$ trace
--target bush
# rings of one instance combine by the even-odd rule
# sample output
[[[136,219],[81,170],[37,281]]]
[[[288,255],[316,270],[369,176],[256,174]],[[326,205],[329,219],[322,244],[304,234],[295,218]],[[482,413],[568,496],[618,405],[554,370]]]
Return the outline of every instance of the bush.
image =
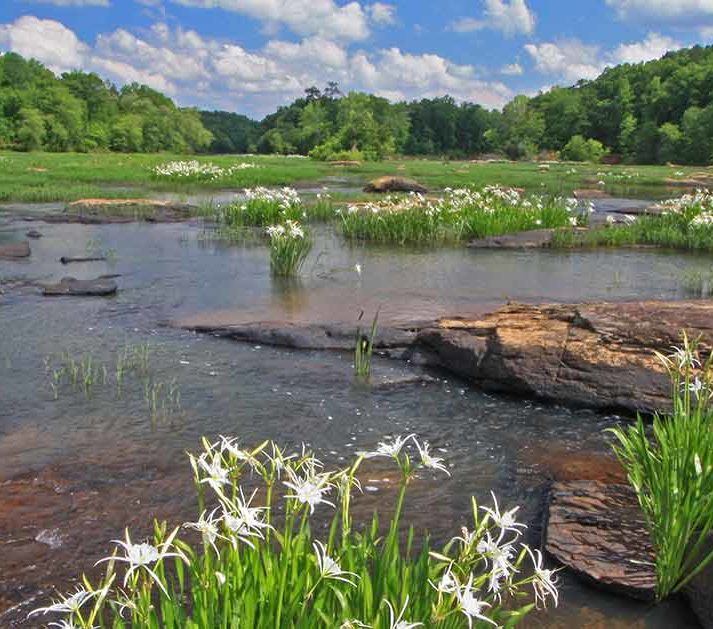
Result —
[[[574,135],[561,151],[561,158],[566,161],[587,162],[600,162],[606,153],[606,150],[600,141],[592,139],[586,139],[580,135]]]

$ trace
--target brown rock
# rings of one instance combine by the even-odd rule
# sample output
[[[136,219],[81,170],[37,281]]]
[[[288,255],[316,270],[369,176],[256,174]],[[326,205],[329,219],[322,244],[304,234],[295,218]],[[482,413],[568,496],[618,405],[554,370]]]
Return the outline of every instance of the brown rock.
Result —
[[[582,199],[589,199],[606,198],[610,196],[606,191],[599,189],[584,189],[574,190],[573,194],[575,198]]]
[[[687,330],[691,339],[699,336],[706,352],[713,346],[713,303],[702,301],[680,302],[651,302],[643,302],[537,306],[512,304],[479,319],[458,318],[441,320],[436,328],[421,330],[417,343],[430,349],[441,366],[486,389],[557,401],[591,408],[649,412],[669,407],[669,380],[652,351],[669,352],[672,345],[680,344],[682,330]]]
[[[371,193],[406,192],[414,192],[424,194],[428,192],[427,188],[412,179],[402,177],[388,176],[384,176],[371,181],[364,189],[364,192]]]
[[[107,223],[143,220],[151,222],[174,222],[186,220],[191,217],[192,212],[195,208],[188,204],[172,201],[148,199],[121,199],[87,198],[68,203],[64,215],[54,215],[54,222]]]
[[[573,451],[554,446],[548,443],[534,448],[523,448],[519,455],[519,459],[528,466],[551,481],[569,481],[580,480],[599,481],[609,484],[627,484],[626,472],[613,454],[603,454],[586,451]]]
[[[30,247],[28,241],[18,241],[20,242],[0,243],[0,258],[5,259],[19,259],[29,257],[31,253]]]
[[[611,485],[593,481],[574,481],[554,484],[551,490],[547,523],[545,549],[556,559],[582,577],[606,589],[643,600],[653,600],[655,596],[656,579],[653,548],[634,491],[627,485]]]
[[[117,284],[113,279],[102,277],[90,280],[80,280],[70,277],[65,277],[57,284],[44,285],[42,288],[44,296],[106,296],[115,294],[117,291]]]

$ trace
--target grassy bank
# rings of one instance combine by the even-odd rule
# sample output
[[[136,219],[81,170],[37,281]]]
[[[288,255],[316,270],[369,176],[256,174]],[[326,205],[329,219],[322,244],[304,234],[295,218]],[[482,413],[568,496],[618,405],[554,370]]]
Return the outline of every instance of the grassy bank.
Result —
[[[278,156],[181,156],[169,154],[141,154],[13,153],[0,153],[0,202],[70,201],[86,197],[124,198],[160,192],[194,193],[222,189],[262,186],[279,186],[318,181],[333,177],[329,185],[336,187],[360,187],[369,180],[382,175],[397,175],[415,178],[433,190],[451,187],[501,185],[554,194],[569,194],[577,188],[596,187],[611,193],[645,196],[674,196],[674,192],[665,189],[671,182],[689,180],[696,174],[704,185],[704,174],[713,175],[710,169],[657,166],[605,166],[593,164],[551,164],[496,162],[445,161],[429,159],[404,159],[364,163],[357,166],[337,166],[302,158]],[[164,169],[170,162],[197,162],[203,169]],[[210,173],[223,172],[214,178]]]

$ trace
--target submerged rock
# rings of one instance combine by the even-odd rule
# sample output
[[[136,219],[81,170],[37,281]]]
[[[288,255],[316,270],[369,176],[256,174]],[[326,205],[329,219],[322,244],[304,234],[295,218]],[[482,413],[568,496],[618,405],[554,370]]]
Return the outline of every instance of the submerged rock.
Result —
[[[608,590],[643,600],[654,600],[656,584],[655,561],[652,544],[634,492],[628,485],[606,484],[595,481],[572,481],[553,484],[551,489],[546,531],[545,549],[558,561],[585,579]]]
[[[64,295],[75,296],[106,296],[115,294],[117,291],[117,284],[113,279],[106,277],[101,277],[90,280],[79,280],[72,277],[65,277],[56,284],[43,285],[42,288],[44,296],[60,296]]]
[[[37,239],[42,238],[43,234],[37,230],[31,229],[26,234],[27,238]]]
[[[364,192],[371,193],[406,192],[414,192],[424,194],[428,192],[427,188],[412,179],[403,177],[393,176],[384,176],[373,180],[364,188]]]
[[[18,242],[0,243],[0,258],[5,259],[20,259],[29,257],[31,254],[30,246],[28,241],[20,241]]]
[[[106,256],[81,256],[77,257],[67,256],[62,256],[59,261],[64,265],[72,263],[78,263],[98,261],[105,261],[107,260]]]
[[[489,237],[472,241],[466,245],[470,248],[483,249],[495,248],[514,249],[542,248],[550,246],[556,229],[538,229],[509,234]]]
[[[189,204],[172,201],[149,199],[117,199],[89,198],[75,201],[68,204],[63,214],[51,214],[40,218],[49,222],[71,222],[92,224],[103,223],[118,223],[138,221],[157,222],[178,222],[190,219],[196,208]]]

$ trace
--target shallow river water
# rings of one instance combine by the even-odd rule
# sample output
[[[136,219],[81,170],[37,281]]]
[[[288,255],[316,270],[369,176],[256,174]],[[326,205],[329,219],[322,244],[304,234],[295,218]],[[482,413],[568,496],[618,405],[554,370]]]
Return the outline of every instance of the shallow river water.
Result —
[[[508,300],[568,302],[680,297],[680,275],[688,269],[710,268],[711,258],[649,251],[478,251],[465,249],[399,250],[346,245],[328,228],[321,228],[300,282],[276,282],[270,279],[268,250],[256,241],[234,244],[210,240],[199,224],[53,225],[18,221],[0,214],[0,241],[18,239],[31,227],[41,230],[43,238],[31,242],[33,256],[24,262],[0,261],[0,389],[0,627],[20,625],[27,612],[106,553],[125,525],[144,535],[153,516],[179,523],[193,517],[195,507],[186,450],[197,450],[201,436],[234,435],[249,444],[268,438],[293,446],[307,441],[329,465],[342,465],[357,449],[371,447],[385,435],[413,432],[432,443],[451,464],[452,478],[420,477],[407,500],[406,518],[443,541],[466,523],[471,494],[486,503],[491,488],[506,506],[520,504],[534,544],[539,540],[543,488],[568,459],[606,456],[609,448],[602,431],[617,419],[523,400],[486,395],[442,374],[420,384],[397,383],[409,367],[377,359],[377,372],[396,382],[367,389],[352,385],[350,354],[289,351],[200,336],[168,326],[169,321],[354,320],[362,308],[368,318],[380,306],[383,320],[410,320],[481,311]],[[563,574],[560,608],[531,616],[526,627],[696,627],[684,605],[673,602],[655,608],[599,592]],[[64,351],[78,358],[89,355],[112,370],[121,347],[149,343],[152,379],[180,390],[180,406],[151,417],[141,384],[128,379],[120,396],[112,384],[94,386],[89,396],[65,383],[54,396],[48,369],[60,362]],[[54,281],[66,275],[87,278],[115,272],[120,291],[115,298],[45,298],[22,280]],[[393,470],[373,464],[362,475],[369,489],[355,507],[363,516],[394,501]],[[84,254],[88,243],[112,252],[111,261],[61,267],[59,256]]]

